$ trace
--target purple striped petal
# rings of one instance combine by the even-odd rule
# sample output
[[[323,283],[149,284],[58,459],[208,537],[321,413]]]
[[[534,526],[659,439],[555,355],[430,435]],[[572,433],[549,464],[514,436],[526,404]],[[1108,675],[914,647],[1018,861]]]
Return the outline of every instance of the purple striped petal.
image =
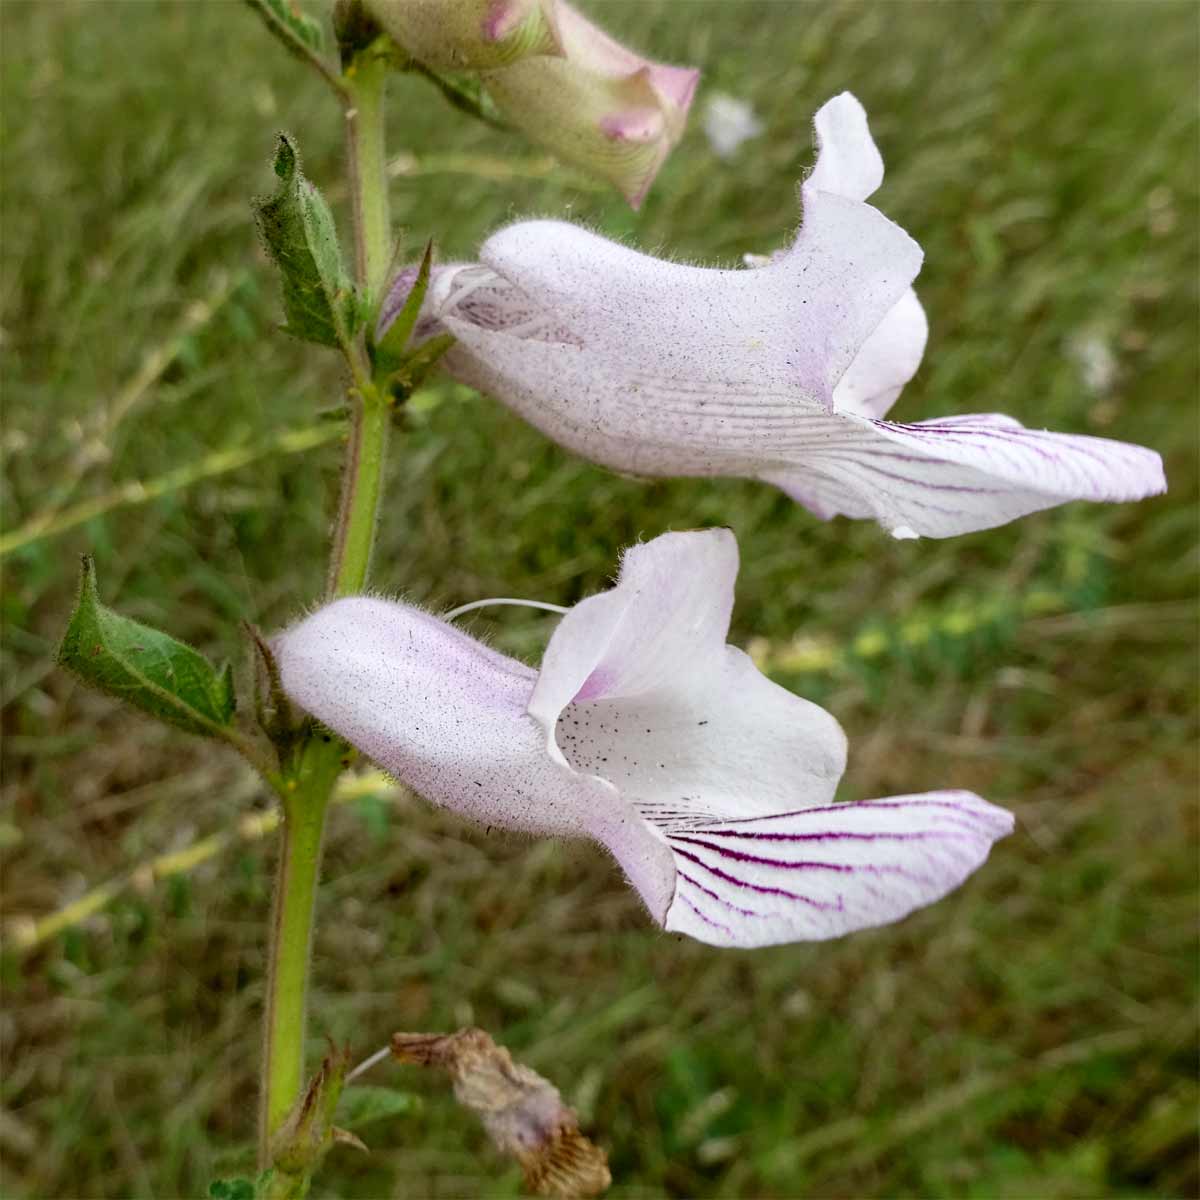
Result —
[[[795,467],[762,475],[821,516],[873,517],[899,537],[943,537],[996,526],[1033,512],[1075,499],[1115,502],[1133,500],[1166,491],[1160,455],[1146,448],[1112,440],[1026,429],[1017,421],[999,414],[962,415],[909,424],[872,420],[846,414],[839,429],[827,426],[780,441],[795,458]]]
[[[1012,831],[1013,817],[969,792],[939,792],[858,803],[814,807],[751,820],[714,822],[666,832],[676,862],[678,882],[665,927],[716,945],[752,947],[802,940],[822,940],[898,920],[952,891],[986,860],[992,843]]]

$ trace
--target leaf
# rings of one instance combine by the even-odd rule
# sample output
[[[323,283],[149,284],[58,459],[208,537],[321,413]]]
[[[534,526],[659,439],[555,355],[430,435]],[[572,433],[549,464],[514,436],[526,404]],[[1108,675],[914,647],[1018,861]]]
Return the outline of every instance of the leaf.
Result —
[[[207,1194],[210,1200],[261,1200],[269,1195],[269,1189],[274,1173],[268,1168],[253,1179],[239,1177],[216,1179],[210,1182]]]
[[[284,307],[288,332],[301,339],[331,346],[342,345],[353,333],[361,317],[353,283],[343,263],[332,213],[319,190],[302,175],[297,147],[289,135],[280,134],[273,167],[280,184],[274,195],[254,202],[256,220],[268,250],[281,271]]]
[[[320,52],[323,48],[324,37],[320,22],[306,14],[288,0],[247,0],[251,8],[257,12],[271,32],[281,40],[288,49],[304,58],[311,52]]]
[[[216,1179],[211,1182],[208,1189],[209,1200],[255,1200],[256,1188],[254,1181],[243,1177],[227,1179]]]
[[[202,736],[222,736],[231,725],[236,708],[231,667],[227,663],[218,671],[196,650],[158,630],[122,616],[100,603],[93,560],[83,557],[80,593],[58,653],[58,661],[87,683],[167,723]]]
[[[356,1130],[375,1122],[412,1114],[420,1108],[420,1100],[416,1095],[386,1087],[356,1084],[343,1093],[338,1118],[345,1129]]]

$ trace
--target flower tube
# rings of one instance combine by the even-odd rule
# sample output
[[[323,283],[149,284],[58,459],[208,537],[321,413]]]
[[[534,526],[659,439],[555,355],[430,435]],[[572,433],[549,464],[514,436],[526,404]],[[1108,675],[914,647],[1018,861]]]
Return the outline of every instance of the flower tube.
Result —
[[[273,640],[284,689],[291,698],[422,796],[480,824],[535,834],[593,839],[610,850],[655,922],[713,945],[748,947],[829,938],[894,921],[952,891],[985,860],[992,843],[1012,830],[1012,816],[968,792],[946,791],[848,804],[831,802],[845,763],[846,739],[832,715],[767,680],[743,652],[725,644],[737,571],[737,544],[728,529],[663,535],[626,552],[615,588],[583,600],[564,615],[537,670],[488,648],[448,623],[408,605],[366,597],[337,599]]]

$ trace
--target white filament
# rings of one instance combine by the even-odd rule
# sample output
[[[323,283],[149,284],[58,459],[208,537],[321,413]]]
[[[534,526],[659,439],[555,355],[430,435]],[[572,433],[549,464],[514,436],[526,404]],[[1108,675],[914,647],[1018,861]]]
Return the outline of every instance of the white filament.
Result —
[[[527,607],[564,614],[570,610],[566,607],[539,601],[510,598],[494,598],[471,602],[458,607],[445,614],[443,619],[449,621],[470,611],[488,606],[497,605]]]
[[[392,1054],[390,1045],[384,1047],[364,1060],[352,1069],[345,1077],[344,1083],[349,1083]]]

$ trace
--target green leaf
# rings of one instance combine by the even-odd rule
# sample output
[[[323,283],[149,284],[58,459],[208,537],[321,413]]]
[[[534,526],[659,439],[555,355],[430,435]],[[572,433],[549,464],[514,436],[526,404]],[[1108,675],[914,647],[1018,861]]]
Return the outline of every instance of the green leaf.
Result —
[[[268,250],[281,271],[284,306],[288,331],[300,339],[338,347],[349,339],[361,318],[351,278],[343,263],[332,213],[320,192],[302,175],[297,147],[289,136],[281,133],[273,166],[280,185],[273,196],[254,202],[257,223]]]
[[[260,1200],[270,1195],[270,1185],[274,1176],[273,1170],[267,1169],[252,1179],[240,1177],[217,1179],[210,1182],[207,1194],[210,1200]]]
[[[249,6],[258,13],[270,31],[278,37],[292,52],[304,57],[310,52],[320,52],[323,47],[324,37],[322,27],[317,20],[309,16],[288,0],[248,0]]]
[[[401,310],[388,328],[384,336],[375,348],[375,363],[380,372],[387,373],[395,369],[404,361],[406,349],[420,313],[426,294],[430,277],[433,245],[431,240],[426,246],[416,278]]]
[[[242,1177],[227,1179],[216,1179],[211,1182],[208,1189],[209,1200],[255,1200],[256,1192],[255,1181]]]
[[[92,558],[83,558],[80,593],[58,653],[58,661],[89,684],[165,722],[201,736],[222,736],[232,723],[236,705],[230,664],[217,670],[196,650],[160,631],[120,615],[100,603]]]
[[[420,1108],[420,1098],[414,1094],[385,1087],[356,1084],[342,1094],[339,1121],[346,1129],[355,1130],[377,1121],[410,1115]]]

